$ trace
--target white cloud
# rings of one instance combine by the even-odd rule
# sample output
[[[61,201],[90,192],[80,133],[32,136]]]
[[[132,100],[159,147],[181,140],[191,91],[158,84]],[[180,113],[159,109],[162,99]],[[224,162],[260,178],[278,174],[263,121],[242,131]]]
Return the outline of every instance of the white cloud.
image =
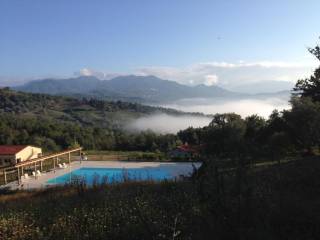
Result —
[[[281,76],[277,76],[274,80],[279,81],[290,82],[292,79],[293,78],[289,75],[279,75]]]
[[[118,76],[122,75],[124,74],[114,73],[110,73],[101,71],[97,71],[89,68],[83,68],[76,72],[74,72],[75,77],[76,76],[93,76],[98,78],[102,80],[108,80]]]
[[[199,66],[208,67],[231,68],[236,68],[253,67],[257,67],[268,68],[272,67],[285,68],[290,68],[309,67],[311,63],[297,63],[291,62],[271,61],[266,61],[250,62],[246,62],[242,60],[237,63],[217,62],[210,62],[196,64]]]
[[[193,85],[202,84],[218,84],[214,79],[219,79],[218,85],[228,88],[232,88],[240,85],[244,85],[250,83],[255,83],[265,81],[289,81],[294,82],[301,78],[303,78],[310,75],[317,64],[316,62],[292,62],[270,61],[248,62],[240,61],[235,63],[225,62],[212,62],[198,63],[185,67],[177,68],[160,66],[144,67],[137,69],[135,73],[142,75],[153,75],[163,79],[174,80],[180,83]],[[209,76],[216,76],[213,78]]]
[[[208,86],[212,86],[217,84],[218,82],[218,76],[213,74],[214,75],[209,75],[205,76],[205,80],[204,84]]]
[[[117,76],[132,74],[145,76],[148,75],[153,75],[162,79],[171,80],[178,82],[182,84],[193,85],[204,84],[209,86],[216,85],[232,90],[238,89],[241,86],[245,86],[249,84],[255,83],[275,81],[282,81],[294,83],[299,79],[304,78],[310,75],[318,64],[316,61],[298,62],[270,61],[264,61],[248,62],[243,60],[236,62],[218,62],[214,61],[210,62],[202,62],[193,64],[189,66],[181,67],[151,66],[137,68],[132,73],[113,73],[93,70],[89,68],[84,68],[74,74],[77,76],[95,76],[101,79],[107,80]]]
[[[79,75],[84,76],[91,76],[92,75],[92,71],[91,70],[87,68],[84,68],[79,70]]]

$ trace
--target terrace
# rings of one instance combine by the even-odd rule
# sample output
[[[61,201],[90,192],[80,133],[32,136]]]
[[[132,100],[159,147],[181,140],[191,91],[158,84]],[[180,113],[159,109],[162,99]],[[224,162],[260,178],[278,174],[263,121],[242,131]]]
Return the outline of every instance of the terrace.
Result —
[[[52,170],[55,171],[57,168],[59,162],[63,162],[67,161],[71,166],[71,154],[78,153],[81,155],[82,147],[70,149],[64,151],[43,156],[18,163],[13,166],[7,167],[1,169],[0,180],[0,185],[6,185],[9,183],[17,181],[19,186],[21,184],[21,180],[25,173],[30,174],[28,173],[35,172],[40,171],[40,172]]]

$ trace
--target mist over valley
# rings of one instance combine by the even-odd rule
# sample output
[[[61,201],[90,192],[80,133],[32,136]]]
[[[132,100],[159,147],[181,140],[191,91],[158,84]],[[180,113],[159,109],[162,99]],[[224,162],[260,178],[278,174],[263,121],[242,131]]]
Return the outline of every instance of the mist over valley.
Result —
[[[165,80],[152,76],[144,76],[129,75],[125,76],[117,76],[107,80],[102,80],[94,76],[81,76],[73,78],[63,79],[47,79],[32,81],[13,88],[20,91],[35,93],[41,93],[70,96],[78,98],[95,99],[114,101],[132,102],[147,105],[172,109],[189,113],[199,113],[207,115],[213,115],[219,113],[235,113],[245,117],[256,114],[267,119],[274,109],[282,110],[290,108],[289,103],[290,94],[289,90],[269,92],[265,93],[248,93],[231,91],[215,85],[208,86],[203,84],[192,86],[181,84],[174,81]],[[210,116],[180,115],[165,113],[153,113],[146,116],[139,116],[127,119],[124,128],[130,131],[139,131],[150,130],[159,133],[175,133],[188,127],[202,127],[208,124],[211,120]],[[250,90],[249,84],[246,89]]]

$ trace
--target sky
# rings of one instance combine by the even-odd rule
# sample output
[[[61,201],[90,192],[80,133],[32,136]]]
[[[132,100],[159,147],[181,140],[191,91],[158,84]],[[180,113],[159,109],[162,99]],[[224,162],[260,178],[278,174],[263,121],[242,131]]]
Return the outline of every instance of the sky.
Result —
[[[312,47],[319,42],[320,0],[267,0],[163,0],[159,1],[141,0],[53,0],[0,0],[0,80],[10,85],[20,81],[46,77],[67,77],[81,75],[94,75],[106,79],[119,74],[130,74],[153,75],[191,85],[199,84],[228,86],[233,88],[253,82],[266,81],[294,81],[311,73],[317,63],[307,51],[307,47]]]

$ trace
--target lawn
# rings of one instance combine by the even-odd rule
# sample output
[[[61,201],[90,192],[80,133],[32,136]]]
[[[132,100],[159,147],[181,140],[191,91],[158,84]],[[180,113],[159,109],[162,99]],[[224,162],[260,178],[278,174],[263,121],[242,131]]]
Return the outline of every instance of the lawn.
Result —
[[[163,153],[148,152],[136,151],[98,151],[90,150],[85,152],[88,157],[88,160],[96,161],[115,160],[137,161],[168,161],[168,160]]]

